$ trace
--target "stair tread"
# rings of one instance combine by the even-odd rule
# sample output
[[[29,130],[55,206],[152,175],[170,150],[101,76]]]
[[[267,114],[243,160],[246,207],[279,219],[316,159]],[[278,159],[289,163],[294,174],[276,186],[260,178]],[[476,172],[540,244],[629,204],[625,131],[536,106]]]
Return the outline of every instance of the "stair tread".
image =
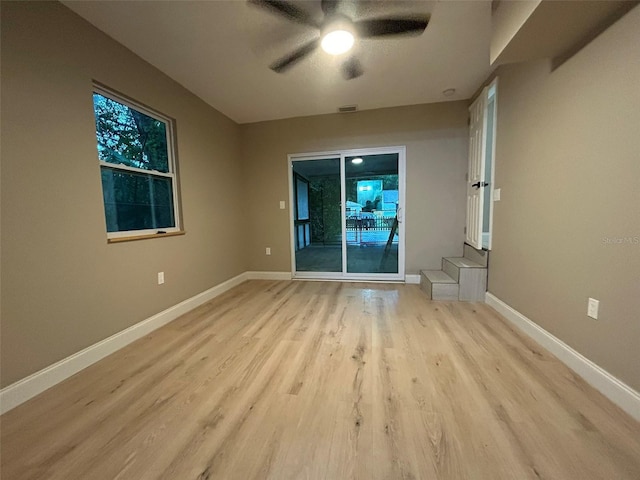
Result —
[[[444,257],[444,259],[452,263],[457,267],[462,268],[486,268],[485,266],[471,260],[465,257]]]
[[[443,271],[441,270],[424,270],[420,272],[427,277],[431,283],[457,284],[457,282]]]

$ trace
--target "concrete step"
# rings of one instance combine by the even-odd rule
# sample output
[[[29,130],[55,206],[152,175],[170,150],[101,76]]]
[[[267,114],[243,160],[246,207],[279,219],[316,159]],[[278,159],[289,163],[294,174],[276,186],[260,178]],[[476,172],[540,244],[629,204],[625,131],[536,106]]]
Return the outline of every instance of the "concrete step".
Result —
[[[465,243],[463,249],[463,257],[469,258],[468,259],[486,267],[488,266],[488,262],[489,252],[485,250],[478,250]]]
[[[463,257],[446,257],[442,259],[442,270],[457,282],[460,283],[460,270],[470,268],[484,268],[482,265],[467,258]]]
[[[469,259],[465,257],[443,257],[443,266],[446,261],[459,268],[487,268],[481,264]]]
[[[480,264],[465,257],[445,257],[442,262],[443,270],[447,275],[456,280],[459,285],[459,300],[464,301],[480,301],[484,300],[486,290],[487,276],[487,268]]]
[[[459,285],[454,279],[441,270],[423,270],[421,273],[421,287],[431,300],[457,301],[459,296]]]
[[[452,278],[457,282],[459,282],[459,273],[460,267],[459,267],[452,262],[446,261],[443,257],[442,262],[442,269],[446,274]]]

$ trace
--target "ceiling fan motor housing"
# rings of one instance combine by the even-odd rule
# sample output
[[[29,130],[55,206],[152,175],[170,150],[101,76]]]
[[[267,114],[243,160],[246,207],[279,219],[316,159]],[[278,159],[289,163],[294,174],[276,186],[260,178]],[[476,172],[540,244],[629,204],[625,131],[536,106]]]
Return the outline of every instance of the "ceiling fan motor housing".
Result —
[[[423,33],[429,22],[429,15],[416,15],[411,18],[390,17],[374,19],[354,20],[339,12],[341,0],[321,0],[321,7],[324,14],[323,22],[319,23],[306,11],[291,3],[281,0],[247,0],[251,3],[286,18],[291,21],[320,30],[321,37],[309,41],[270,65],[271,69],[278,73],[282,73],[312,53],[320,46],[329,53],[335,55],[343,54],[350,50],[356,39],[365,38],[377,38],[400,35],[419,35]],[[357,58],[352,56],[342,64],[343,77],[348,80],[356,78],[363,74],[363,68]],[[332,35],[341,31],[346,32],[342,34]]]

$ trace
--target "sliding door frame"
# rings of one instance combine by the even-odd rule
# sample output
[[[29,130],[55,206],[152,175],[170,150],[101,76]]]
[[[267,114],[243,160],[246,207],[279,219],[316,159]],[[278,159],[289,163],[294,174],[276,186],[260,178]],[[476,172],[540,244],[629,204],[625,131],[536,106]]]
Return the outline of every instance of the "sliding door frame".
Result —
[[[343,272],[296,272],[296,251],[295,247],[296,243],[295,218],[295,211],[297,199],[295,196],[295,190],[293,182],[293,162],[321,160],[340,159],[340,172],[341,190],[342,188],[342,162],[341,152],[337,151],[336,152],[326,151],[325,152],[296,154],[292,154],[288,155],[288,167],[289,199],[290,213],[289,218],[290,238],[291,268],[292,278],[303,279],[339,279]],[[342,205],[342,191],[341,193],[341,207]],[[341,270],[344,271],[344,263]]]
[[[289,214],[291,262],[292,278],[303,279],[334,280],[363,281],[405,281],[405,235],[406,213],[405,203],[406,199],[406,146],[391,146],[387,147],[379,147],[352,149],[294,154],[289,154],[287,159],[288,173],[290,216]],[[345,173],[347,157],[373,155],[398,154],[398,171],[399,203],[397,215],[398,219],[398,273],[348,273],[347,268],[346,206],[346,177]],[[340,170],[341,198],[340,202],[342,238],[341,246],[342,254],[342,272],[296,272],[296,263],[294,211],[296,199],[294,195],[293,174],[293,161],[308,161],[340,158]]]

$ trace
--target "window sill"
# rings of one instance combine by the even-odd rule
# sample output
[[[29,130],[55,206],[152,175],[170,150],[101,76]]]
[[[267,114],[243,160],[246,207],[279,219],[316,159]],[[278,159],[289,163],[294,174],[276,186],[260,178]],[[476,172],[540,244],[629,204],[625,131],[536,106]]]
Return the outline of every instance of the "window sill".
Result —
[[[151,234],[132,236],[109,238],[106,243],[117,243],[133,241],[148,239],[156,238],[160,238],[184,235],[187,233],[184,231],[174,231],[176,232],[171,232],[156,234]]]

